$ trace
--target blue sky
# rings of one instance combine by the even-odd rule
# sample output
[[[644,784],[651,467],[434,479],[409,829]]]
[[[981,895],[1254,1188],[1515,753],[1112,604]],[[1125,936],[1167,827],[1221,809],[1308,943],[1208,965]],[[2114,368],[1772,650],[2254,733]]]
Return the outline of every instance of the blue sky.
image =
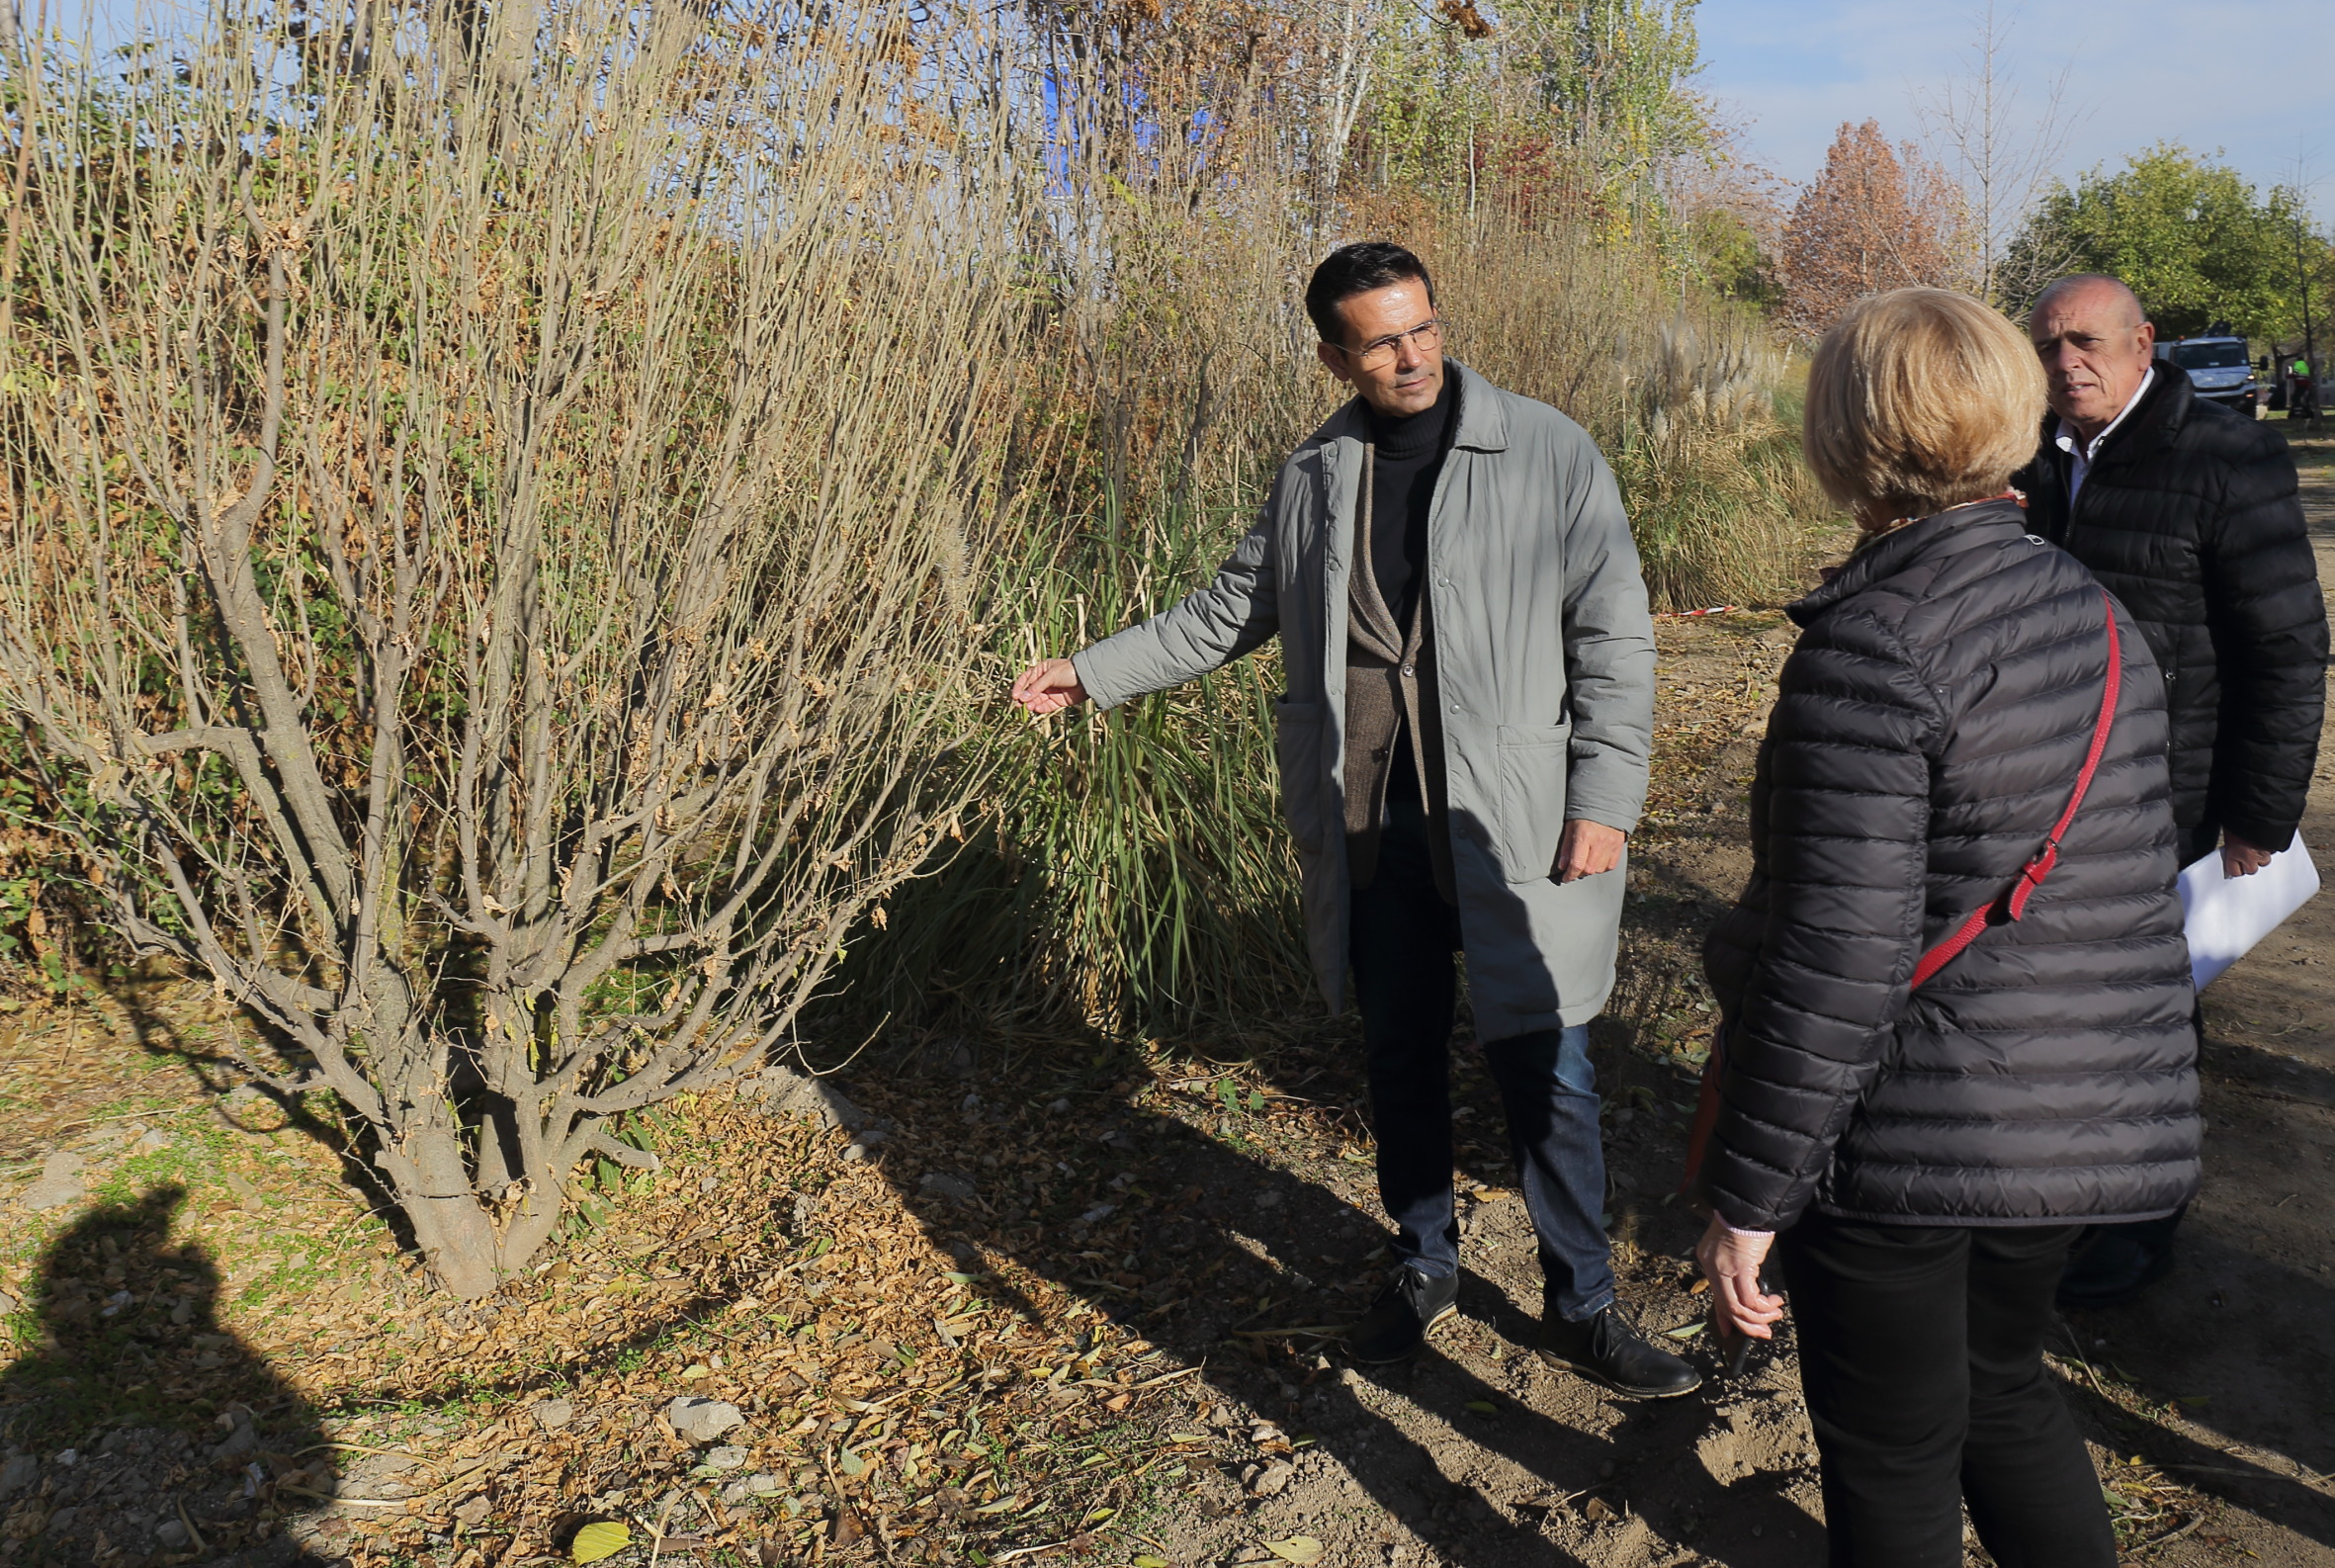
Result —
[[[2039,106],[2050,79],[2072,64],[2068,99],[2082,115],[2058,166],[2068,180],[2096,164],[2120,165],[2123,155],[2161,138],[2182,141],[2203,154],[2225,148],[2227,160],[2260,187],[2292,180],[2298,157],[2306,158],[2312,205],[2322,219],[2335,218],[2335,7],[2317,0],[1997,0],[1997,25],[2010,27],[2009,73],[2022,90],[2022,107]],[[1840,122],[1874,118],[1894,140],[1917,135],[1916,100],[1963,67],[1985,1],[1914,4],[1907,0],[1701,0],[1697,22],[1705,67],[1697,83],[1743,129],[1753,157],[1796,184],[1814,174]]]

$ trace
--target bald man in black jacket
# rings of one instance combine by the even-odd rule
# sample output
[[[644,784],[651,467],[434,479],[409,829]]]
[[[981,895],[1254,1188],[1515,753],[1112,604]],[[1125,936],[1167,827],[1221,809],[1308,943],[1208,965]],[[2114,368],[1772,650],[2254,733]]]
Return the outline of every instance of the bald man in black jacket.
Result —
[[[2131,611],[2167,682],[2173,798],[2183,865],[2219,849],[2225,875],[2251,875],[2292,842],[2307,798],[2323,718],[2329,628],[2291,455],[2275,429],[2196,395],[2183,370],[2153,356],[2154,331],[2133,292],[2114,277],[2083,275],[2057,280],[2037,299],[2029,327],[2046,373],[2050,405],[2036,459],[2013,480],[2027,494],[2031,531],[2073,554]],[[2061,1282],[2061,1305],[2095,1307],[2127,1301],[2168,1269],[2176,1215],[2166,1220],[2096,1229]]]

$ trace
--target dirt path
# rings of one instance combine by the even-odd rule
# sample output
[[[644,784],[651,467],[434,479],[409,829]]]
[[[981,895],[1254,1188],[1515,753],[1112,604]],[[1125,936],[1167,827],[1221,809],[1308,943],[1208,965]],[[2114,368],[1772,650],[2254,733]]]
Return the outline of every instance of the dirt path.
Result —
[[[2139,1444],[2168,1469],[2224,1503],[2229,1543],[2272,1563],[2326,1564],[2335,1555],[2335,1360],[2325,1328],[2335,1309],[2335,889],[2313,901],[2205,994],[2206,1152],[2205,1188],[2182,1233],[2179,1267],[2131,1309],[2095,1315],[2080,1325],[2097,1369],[2117,1372],[2159,1413]],[[2323,583],[2335,583],[2335,443],[2321,442],[2298,454]],[[2301,836],[2335,881],[2335,748],[2324,747]]]
[[[1256,1541],[1306,1532],[1335,1548],[1325,1561],[1498,1568],[1520,1564],[1799,1566],[1821,1562],[1821,1516],[1810,1440],[1788,1350],[1737,1386],[1709,1385],[1704,1398],[1643,1407],[1611,1402],[1522,1354],[1538,1299],[1529,1231],[1490,1135],[1462,1157],[1462,1171],[1487,1186],[1469,1207],[1461,1323],[1412,1367],[1366,1372],[1322,1359],[1309,1388],[1233,1374],[1216,1385],[1251,1397],[1232,1417],[1301,1420],[1316,1440],[1285,1488],[1257,1501],[1254,1463],[1204,1486],[1174,1520],[1193,1562],[1268,1560]],[[2335,892],[2318,900],[2207,994],[2207,1181],[2183,1234],[2178,1272],[2136,1306],[2068,1323],[2056,1363],[2093,1445],[2130,1561],[2183,1565],[2250,1561],[2290,1565],[2335,1564],[2335,1365],[2324,1341],[2335,1276]],[[1663,760],[1649,823],[1637,845],[1622,990],[1599,1031],[1624,1296],[1651,1331],[1685,1330],[1698,1318],[1686,1259],[1696,1227],[1667,1202],[1709,1009],[1691,976],[1698,934],[1745,875],[1743,793],[1773,677],[1792,635],[1777,617],[1666,623]],[[2301,455],[2323,579],[2335,583],[2335,449]],[[2328,757],[2302,833],[2335,871],[2335,756]],[[1460,1055],[1464,1126],[1498,1129],[1498,1105],[1466,1052]],[[1370,1212],[1364,1170],[1352,1166],[1323,1181]],[[1286,1225],[1204,1206],[1254,1230],[1270,1256]]]
[[[1805,1568],[1822,1560],[1821,1502],[1789,1343],[1742,1381],[1654,1406],[1611,1402],[1522,1352],[1538,1310],[1538,1273],[1493,1089],[1474,1050],[1454,1049],[1465,1236],[1462,1317],[1410,1366],[1361,1371],[1318,1331],[1357,1313],[1383,1263],[1355,1044],[1333,1029],[1231,1063],[1170,1042],[960,1044],[866,1060],[850,1090],[879,1121],[855,1144],[716,1101],[691,1114],[656,1181],[621,1182],[598,1222],[477,1308],[430,1295],[323,1138],[235,1095],[197,987],[178,1027],[161,1006],[100,1025],[53,1010],[0,1025],[0,1311],[17,1356],[0,1374],[0,1562],[187,1563],[180,1510],[221,1562],[473,1566],[551,1559],[582,1518],[631,1521],[630,1568],[661,1525],[667,1564],[1066,1562],[1175,1568],[1317,1562],[1337,1568]],[[2136,1307],[2069,1324],[2059,1362],[2135,1564],[2335,1564],[2335,1368],[2322,1334],[2335,1286],[2335,894],[2331,892],[2207,994],[2207,1176],[2173,1276]],[[1697,1227],[1669,1200],[1711,1014],[1692,962],[1699,935],[1745,875],[1743,784],[1790,629],[1775,615],[1664,622],[1662,723],[1651,811],[1637,843],[1620,993],[1597,1030],[1622,1295],[1646,1328],[1703,1355],[1687,1253]],[[670,1402],[698,1394],[736,1404],[742,1423],[711,1445],[675,1436]],[[2306,455],[2323,573],[2335,581],[2335,445]],[[2328,764],[2303,832],[2335,868],[2335,761]],[[51,1154],[81,1162],[66,1198],[39,1197]],[[308,1446],[327,1439],[368,1455],[337,1473]],[[103,1327],[126,1297],[139,1322]]]

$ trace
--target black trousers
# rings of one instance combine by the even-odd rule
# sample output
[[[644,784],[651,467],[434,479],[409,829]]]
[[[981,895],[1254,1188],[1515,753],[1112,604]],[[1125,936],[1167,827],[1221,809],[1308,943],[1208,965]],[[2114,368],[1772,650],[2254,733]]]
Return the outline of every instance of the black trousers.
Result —
[[[1458,1270],[1448,1061],[1458,987],[1454,953],[1463,946],[1457,910],[1444,902],[1434,883],[1427,816],[1415,799],[1391,799],[1374,880],[1351,894],[1350,955],[1366,1049],[1381,1197],[1397,1229],[1393,1250],[1399,1261],[1434,1277],[1452,1277]],[[1614,1279],[1601,1213],[1605,1182],[1597,1092],[1586,1024],[1484,1042],[1484,1054],[1502,1098],[1519,1182],[1538,1242],[1546,1307],[1569,1322],[1587,1321],[1614,1302]]]
[[[1998,1568],[2116,1568],[2117,1554],[2102,1492],[2086,1447],[2040,1359],[2057,1281],[2076,1227],[1934,1227],[1856,1224],[1809,1212],[1778,1244],[1799,1343],[1802,1380],[1820,1453],[1831,1564],[1836,1568],[1961,1568],[1963,1502]]]

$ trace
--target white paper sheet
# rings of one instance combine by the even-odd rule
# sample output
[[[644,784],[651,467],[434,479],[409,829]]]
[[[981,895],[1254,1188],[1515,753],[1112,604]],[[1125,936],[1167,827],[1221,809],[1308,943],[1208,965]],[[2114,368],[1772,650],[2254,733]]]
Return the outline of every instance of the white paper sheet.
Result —
[[[2266,867],[2248,877],[2226,878],[2218,847],[2181,872],[2177,888],[2185,910],[2194,985],[2201,991],[2321,890],[2319,873],[2298,836],[2288,849],[2274,856]]]

